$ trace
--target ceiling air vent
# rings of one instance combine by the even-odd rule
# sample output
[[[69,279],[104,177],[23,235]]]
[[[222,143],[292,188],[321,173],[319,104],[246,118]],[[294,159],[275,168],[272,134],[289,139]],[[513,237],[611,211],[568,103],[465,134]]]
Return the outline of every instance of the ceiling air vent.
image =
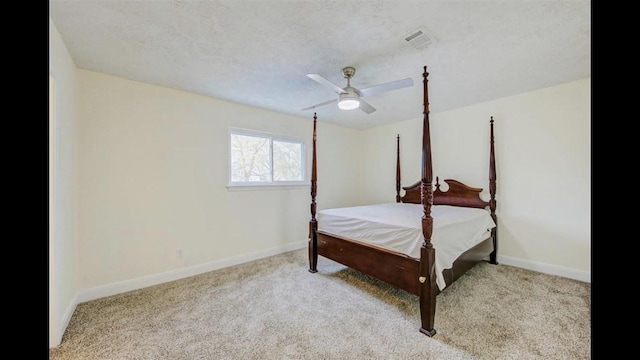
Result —
[[[405,36],[405,40],[411,45],[418,50],[423,49],[434,42],[434,38],[428,33],[423,25],[416,30]]]

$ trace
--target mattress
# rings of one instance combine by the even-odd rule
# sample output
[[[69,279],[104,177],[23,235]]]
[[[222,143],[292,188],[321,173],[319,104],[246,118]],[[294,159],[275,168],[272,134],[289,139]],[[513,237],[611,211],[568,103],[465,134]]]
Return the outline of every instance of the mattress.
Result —
[[[318,231],[335,237],[358,241],[402,253],[417,259],[420,259],[420,250],[423,240],[421,220],[423,215],[423,208],[422,204],[398,203],[386,203],[371,205],[320,210],[317,215]],[[436,251],[436,282],[441,291],[446,285],[442,271],[451,268],[455,260],[463,253],[489,237],[496,224],[486,209],[460,207],[445,205],[432,205],[431,214],[433,221],[433,229],[431,241]]]

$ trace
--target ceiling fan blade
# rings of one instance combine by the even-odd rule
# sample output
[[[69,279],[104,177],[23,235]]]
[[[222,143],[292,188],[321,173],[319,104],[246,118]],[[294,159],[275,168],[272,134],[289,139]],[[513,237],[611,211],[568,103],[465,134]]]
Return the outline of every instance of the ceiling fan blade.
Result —
[[[360,103],[359,108],[366,113],[369,114],[376,111],[376,109],[368,103],[363,100],[361,98],[359,99]]]
[[[325,105],[330,103],[335,102],[338,100],[336,99],[332,99],[309,107],[302,109],[299,111],[304,111],[308,110]]]
[[[413,86],[413,81],[410,77],[405,79],[399,80],[386,83],[366,88],[358,90],[362,97],[369,96],[383,92]]]
[[[307,74],[307,78],[308,77],[323,85],[324,85],[330,89],[338,94],[344,93],[345,91],[341,88],[334,84],[329,81],[321,76],[317,74]]]

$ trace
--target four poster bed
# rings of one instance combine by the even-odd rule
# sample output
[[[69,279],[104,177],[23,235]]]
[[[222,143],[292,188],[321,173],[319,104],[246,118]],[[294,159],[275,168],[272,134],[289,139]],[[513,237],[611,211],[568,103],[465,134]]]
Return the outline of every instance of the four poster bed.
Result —
[[[478,263],[488,258],[490,263],[497,264],[496,174],[494,148],[493,117],[490,121],[489,201],[482,200],[479,195],[483,189],[469,186],[452,179],[443,180],[449,188],[442,192],[437,177],[434,191],[432,183],[432,173],[427,70],[425,65],[423,75],[423,130],[422,153],[422,179],[411,186],[403,187],[405,194],[401,196],[400,171],[399,134],[397,140],[396,189],[396,203],[322,210],[316,213],[317,176],[316,159],[316,133],[317,117],[314,113],[311,189],[311,219],[309,225],[309,272],[316,273],[318,254],[418,296],[421,321],[420,332],[430,336],[435,335],[434,321],[437,294]]]

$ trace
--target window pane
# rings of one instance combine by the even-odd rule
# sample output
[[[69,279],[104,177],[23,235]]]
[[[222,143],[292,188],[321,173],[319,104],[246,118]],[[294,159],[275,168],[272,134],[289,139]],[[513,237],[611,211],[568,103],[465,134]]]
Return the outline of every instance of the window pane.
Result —
[[[302,174],[303,147],[301,143],[279,141],[273,140],[273,159],[274,181],[300,181],[304,180]]]
[[[270,172],[270,147],[268,138],[231,134],[231,181],[243,182],[256,181],[271,181]]]

